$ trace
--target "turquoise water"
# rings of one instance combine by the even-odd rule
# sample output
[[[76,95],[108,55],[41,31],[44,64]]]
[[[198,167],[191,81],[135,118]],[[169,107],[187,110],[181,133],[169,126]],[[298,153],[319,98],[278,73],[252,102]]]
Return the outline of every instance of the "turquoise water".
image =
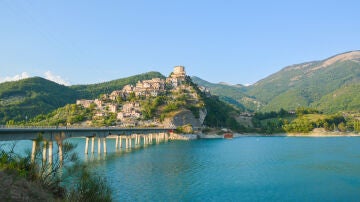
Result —
[[[138,149],[128,152],[123,151],[117,152],[113,151],[115,140],[110,140],[108,144],[109,153],[105,156],[83,157],[84,140],[80,139],[71,140],[79,143],[78,149],[82,157],[87,161],[94,171],[105,177],[112,187],[115,201],[359,201],[360,197],[360,138],[353,137],[308,138],[296,137],[244,137],[231,140],[206,140],[169,142]]]

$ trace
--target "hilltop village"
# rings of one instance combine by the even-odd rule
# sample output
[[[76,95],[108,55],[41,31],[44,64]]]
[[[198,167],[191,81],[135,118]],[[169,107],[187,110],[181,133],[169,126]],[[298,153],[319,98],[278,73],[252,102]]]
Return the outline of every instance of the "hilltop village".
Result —
[[[76,101],[76,104],[85,108],[89,108],[93,111],[92,120],[81,123],[87,125],[99,125],[99,122],[112,117],[112,124],[121,127],[131,127],[140,126],[147,127],[152,126],[175,127],[189,124],[193,127],[201,127],[206,115],[204,104],[195,88],[188,83],[184,66],[176,66],[168,78],[164,79],[158,78],[154,78],[147,80],[138,81],[135,85],[126,85],[120,90],[116,90],[108,94],[102,94],[98,99],[92,100],[81,99]],[[209,91],[203,87],[198,88],[207,95]]]

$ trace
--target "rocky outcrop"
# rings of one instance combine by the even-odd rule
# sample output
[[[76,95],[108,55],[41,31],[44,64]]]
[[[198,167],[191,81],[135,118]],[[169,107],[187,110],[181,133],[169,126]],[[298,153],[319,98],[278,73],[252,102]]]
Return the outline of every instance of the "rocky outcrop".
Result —
[[[170,133],[169,140],[193,140],[198,139],[198,136],[194,134],[180,134],[172,133],[171,135]]]
[[[203,124],[207,114],[207,112],[206,108],[202,108],[204,109],[199,109],[199,121],[201,124],[202,126]]]
[[[166,118],[164,121],[164,125],[170,127],[177,127],[187,125],[191,125],[191,126],[196,128],[201,127],[204,120],[205,120],[206,114],[206,109],[204,110],[200,110],[200,117],[199,119],[195,118],[194,114],[189,110],[187,109],[183,109],[170,118]]]

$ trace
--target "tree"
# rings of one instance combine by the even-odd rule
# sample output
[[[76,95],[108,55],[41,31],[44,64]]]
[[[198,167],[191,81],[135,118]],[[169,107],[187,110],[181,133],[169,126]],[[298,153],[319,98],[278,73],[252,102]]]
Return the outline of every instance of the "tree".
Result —
[[[347,128],[344,122],[340,122],[342,123],[338,124],[338,127],[339,131],[344,132],[348,131],[347,130]]]
[[[118,96],[116,97],[116,101],[118,104],[122,104],[123,101],[122,96]]]
[[[11,120],[7,121],[6,125],[8,126],[12,126],[15,125],[15,121],[14,120]]]

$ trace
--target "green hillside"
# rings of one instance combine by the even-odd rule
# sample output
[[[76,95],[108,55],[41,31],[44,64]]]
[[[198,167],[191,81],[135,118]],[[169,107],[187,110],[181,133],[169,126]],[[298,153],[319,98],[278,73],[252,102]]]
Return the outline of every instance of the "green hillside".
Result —
[[[256,100],[254,103],[254,99],[246,95],[246,88],[245,86],[237,85],[231,86],[233,85],[217,84],[211,83],[202,79],[198,77],[193,76],[192,78],[193,82],[199,85],[199,86],[203,86],[209,89],[211,93],[211,94],[219,96],[220,100],[221,100],[236,107],[241,110],[246,110],[244,109],[252,110],[256,109]]]
[[[340,111],[345,109],[352,110],[359,110],[360,108],[360,83],[353,83],[355,84],[345,85],[338,89],[322,97],[319,101],[312,103],[312,107],[314,107],[320,110],[328,113],[332,113]]]
[[[97,98],[100,94],[112,92],[114,90],[122,89],[122,87],[128,84],[136,84],[137,81],[142,80],[150,79],[155,77],[164,78],[164,76],[158,72],[149,72],[133,76],[97,84],[84,85],[64,86],[40,77],[31,78],[10,82],[0,83],[0,124],[4,124],[10,120],[21,121],[21,120],[25,121],[26,117],[29,119],[41,114],[46,114],[54,110],[67,104],[75,103],[77,99],[92,99]]]
[[[206,111],[206,117],[204,120],[204,124],[209,127],[220,128],[224,127],[229,128],[235,131],[244,131],[245,127],[239,124],[235,119],[239,114],[238,110],[229,105],[222,102],[215,96],[209,96],[199,90],[197,85],[193,83],[189,76],[180,88],[170,88],[163,92],[159,96],[153,97],[135,96],[124,99],[119,102],[103,98],[104,105],[113,104],[118,105],[118,113],[123,106],[134,102],[139,103],[139,109],[143,115],[134,120],[135,125],[145,127],[151,126],[154,127],[164,127],[167,119],[173,120],[175,115],[184,114],[179,117],[182,120],[188,119],[188,113],[192,113],[195,119],[200,119],[200,111]],[[33,126],[35,125],[44,126],[48,125],[53,126],[77,125],[97,127],[104,126],[120,126],[121,122],[126,122],[131,120],[117,120],[115,112],[110,112],[107,108],[100,109],[94,104],[87,108],[80,105],[72,104],[67,104],[66,106],[58,108],[47,114],[41,114],[29,120],[27,124]],[[100,112],[104,114],[101,116],[95,116]],[[17,122],[13,124],[23,124],[25,123]]]
[[[101,94],[107,94],[113,92],[111,91],[122,89],[125,85],[130,84],[135,85],[137,81],[144,80],[146,80],[154,78],[165,78],[161,73],[157,72],[147,72],[149,73],[145,73],[128,77],[101,83],[96,84],[82,85],[74,85],[69,88],[71,88],[77,91],[80,98],[85,99],[93,99],[97,97]]]
[[[68,103],[75,103],[77,96],[77,92],[70,88],[39,77],[34,77],[32,78],[25,79],[18,81],[2,83],[0,85],[0,124],[4,124],[10,120],[16,120],[16,121],[28,119],[42,113],[47,113],[57,108],[65,105]]]
[[[360,51],[354,51],[337,55],[321,61],[315,61],[289,66],[259,81],[251,86],[215,84],[206,81],[197,77],[193,77],[194,82],[209,89],[212,94],[219,96],[221,100],[233,105],[241,109],[251,111],[277,111],[282,108],[288,110],[293,110],[301,106],[318,108],[319,110],[330,113],[339,111],[359,109],[359,101],[358,94],[360,94],[359,82],[360,80]]]
[[[249,96],[253,96],[265,105],[260,109],[263,111],[276,111],[282,108],[289,110],[295,109],[300,106],[309,106],[318,107],[322,110],[328,112],[334,112],[340,110],[352,110],[357,109],[357,101],[353,95],[360,92],[360,88],[351,88],[352,91],[347,90],[343,92],[345,86],[356,84],[360,81],[360,52],[351,52],[338,55],[322,61],[312,62],[290,66],[264,79],[249,87],[247,92]],[[353,104],[342,104],[335,107],[330,107],[334,103],[331,97],[335,92],[338,95],[336,100],[344,100],[346,96],[348,102]]]

